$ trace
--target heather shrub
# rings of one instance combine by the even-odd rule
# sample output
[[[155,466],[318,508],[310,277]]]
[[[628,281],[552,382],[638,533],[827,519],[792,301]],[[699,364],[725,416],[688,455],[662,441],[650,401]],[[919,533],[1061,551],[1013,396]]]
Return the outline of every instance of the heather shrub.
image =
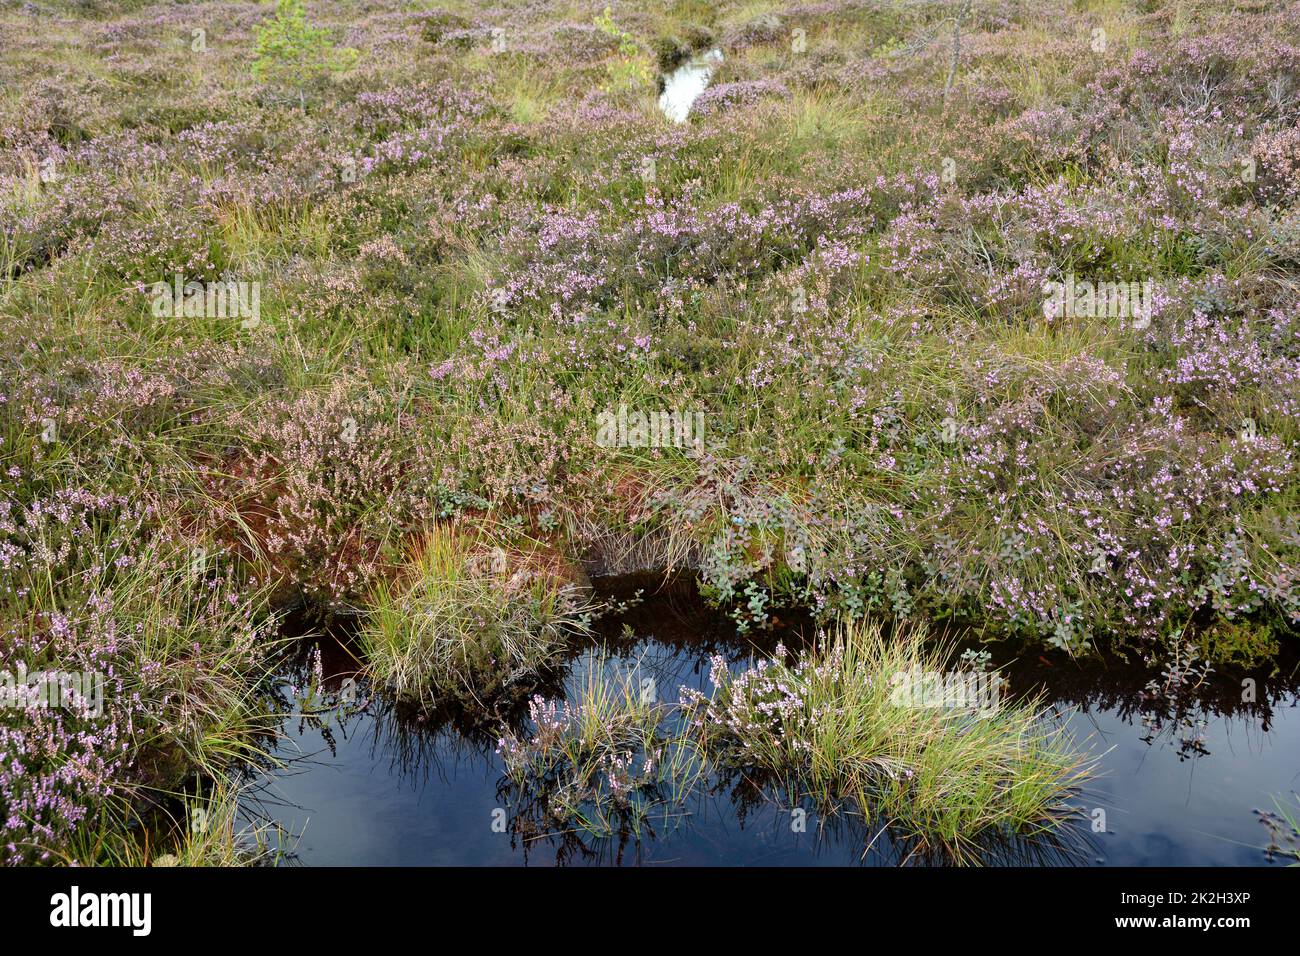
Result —
[[[706,116],[748,106],[765,97],[789,97],[789,90],[781,83],[765,80],[755,80],[719,84],[709,87],[695,102],[691,111],[694,116]]]
[[[464,29],[470,26],[470,22],[467,18],[448,10],[435,8],[421,13],[417,16],[422,39],[432,43],[436,43],[452,30]]]
[[[681,734],[671,707],[657,699],[636,668],[622,668],[603,652],[590,654],[571,701],[549,701],[537,695],[530,700],[525,728],[503,725],[497,747],[513,790],[512,801],[519,815],[545,832],[548,828],[575,828],[596,838],[629,833],[639,836],[661,821],[670,825],[684,815],[683,803],[703,775],[703,765],[691,742]]]
[[[19,758],[0,771],[0,816],[5,820],[2,841],[9,863],[67,860],[62,849],[73,841],[89,847],[84,833],[108,820],[124,818],[146,790],[167,790],[197,767],[215,774],[255,752],[259,716],[246,686],[257,677],[266,633],[258,619],[259,596],[242,589],[230,570],[200,544],[188,548],[153,536],[158,511],[123,497],[66,492],[22,505],[10,496],[0,503],[0,533],[5,559],[0,574],[0,595],[8,623],[0,643],[0,672],[10,675],[49,673],[90,675],[95,694],[66,690],[57,704],[28,693],[17,707],[0,709],[0,731],[7,752]]]
[[[214,281],[222,277],[228,261],[211,216],[196,208],[163,211],[156,206],[139,212],[125,219],[105,223],[97,232],[92,247],[92,254],[106,268],[128,282],[154,283],[179,273],[190,281]]]
[[[1292,128],[1262,133],[1256,141],[1251,155],[1259,167],[1254,171],[1258,181],[1257,189],[1264,200],[1282,206],[1293,206],[1300,193],[1300,189],[1297,185],[1297,174],[1300,170],[1300,129]]]
[[[389,398],[373,386],[341,379],[326,388],[305,391],[290,398],[276,399],[232,416],[228,426],[242,438],[240,447],[208,470],[212,493],[231,503],[234,516],[213,515],[221,520],[212,531],[223,531],[252,558],[268,561],[272,580],[328,602],[344,601],[362,592],[384,566],[384,545],[423,513],[419,486],[404,483],[401,450],[411,445],[387,415]]]
[[[678,280],[706,286],[723,278],[738,280],[757,278],[828,237],[850,237],[865,233],[873,219],[864,189],[775,201],[752,211],[734,202],[701,213],[679,208],[650,211],[612,232],[602,229],[597,216],[546,215],[538,221],[512,227],[507,241],[513,247],[533,248],[537,234],[546,237],[531,259],[520,262],[507,282],[501,285],[507,305],[535,304],[544,307],[555,301],[565,306],[610,305],[617,294],[663,295],[664,279],[670,261],[680,270]]]

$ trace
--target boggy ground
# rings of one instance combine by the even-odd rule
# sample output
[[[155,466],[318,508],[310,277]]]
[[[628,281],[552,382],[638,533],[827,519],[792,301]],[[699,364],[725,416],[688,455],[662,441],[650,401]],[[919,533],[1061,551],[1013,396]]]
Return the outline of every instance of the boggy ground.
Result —
[[[526,638],[556,615],[584,627],[580,572],[689,567],[743,629],[761,629],[794,605],[832,619],[939,618],[1070,652],[1258,666],[1294,640],[1300,608],[1297,472],[1300,14],[1286,3],[935,2],[508,4],[311,3],[297,35],[308,54],[286,61],[267,40],[270,3],[0,2],[0,562],[1,666],[107,674],[107,708],[5,709],[0,739],[20,760],[0,770],[0,845],[8,861],[123,858],[117,839],[141,805],[245,758],[263,718],[253,703],[280,607],[295,600],[398,622],[411,599],[434,627],[500,613]],[[531,597],[523,610],[482,586],[467,618],[420,556],[451,527],[483,536],[455,553],[470,575],[499,575]],[[713,46],[725,57],[685,124],[658,113],[656,73]],[[1047,302],[1050,282],[1143,285],[1140,314]],[[195,299],[174,308],[154,284],[233,282],[230,309]],[[377,676],[407,675],[411,660],[447,660],[394,631]]]

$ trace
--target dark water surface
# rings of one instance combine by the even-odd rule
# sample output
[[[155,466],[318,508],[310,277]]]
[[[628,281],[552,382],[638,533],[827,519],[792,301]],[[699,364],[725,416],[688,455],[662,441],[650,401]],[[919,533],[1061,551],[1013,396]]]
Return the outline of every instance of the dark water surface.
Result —
[[[809,809],[805,832],[793,832],[791,806],[745,781],[708,779],[678,817],[651,819],[641,838],[553,832],[517,822],[492,729],[405,717],[358,683],[358,707],[343,715],[286,716],[276,755],[286,765],[260,774],[248,814],[283,826],[296,859],[307,865],[517,865],[522,864],[779,865],[927,863],[862,818],[844,814],[821,821]],[[989,847],[984,862],[995,865],[1268,865],[1269,829],[1254,810],[1275,810],[1275,797],[1293,808],[1300,785],[1300,721],[1296,665],[1284,662],[1280,673],[1213,675],[1199,687],[1153,698],[1144,692],[1152,673],[1031,652],[1002,664],[1013,694],[1040,690],[1047,705],[1100,757],[1097,776],[1075,802],[1084,812],[1078,825],[1054,845],[1026,843]],[[708,691],[710,656],[721,653],[735,667],[771,650],[775,637],[738,638],[727,621],[702,606],[689,585],[662,591],[620,618],[606,622],[594,645],[575,650],[549,697],[580,678],[604,647],[608,662],[653,676],[662,699],[675,701],[681,685]],[[316,637],[285,671],[285,687],[312,687],[315,647],[327,702],[357,670],[344,639]],[[1242,702],[1244,676],[1256,680],[1255,702]],[[1104,832],[1092,832],[1099,810],[1104,813]]]

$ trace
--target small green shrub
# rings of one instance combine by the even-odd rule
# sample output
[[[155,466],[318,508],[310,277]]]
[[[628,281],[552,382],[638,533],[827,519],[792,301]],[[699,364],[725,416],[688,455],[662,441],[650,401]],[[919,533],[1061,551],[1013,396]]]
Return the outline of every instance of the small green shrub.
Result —
[[[305,0],[276,0],[276,16],[253,28],[256,39],[256,57],[253,67],[254,77],[260,81],[288,87],[299,87],[301,102],[303,86],[319,81],[332,73],[345,71],[353,64],[359,54],[354,48],[336,48],[327,29],[313,26],[306,21]]]
[[[608,79],[605,89],[615,92],[638,89],[649,83],[651,72],[648,61],[634,37],[615,23],[611,9],[608,5],[602,14],[593,19],[595,26],[604,33],[618,41],[618,57],[608,62],[606,67]]]

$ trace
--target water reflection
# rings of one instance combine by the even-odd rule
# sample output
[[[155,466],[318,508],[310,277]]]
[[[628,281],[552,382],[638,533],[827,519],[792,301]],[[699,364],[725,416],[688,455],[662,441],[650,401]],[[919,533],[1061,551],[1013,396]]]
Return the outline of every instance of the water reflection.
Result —
[[[723,60],[723,55],[719,49],[713,49],[684,63],[663,78],[663,89],[659,99],[659,108],[674,122],[685,122],[694,101],[704,92],[716,68]]]
[[[687,800],[636,819],[613,817],[603,834],[558,824],[548,810],[549,793],[520,787],[509,779],[497,749],[500,724],[449,712],[422,718],[388,702],[359,679],[344,627],[300,646],[284,668],[278,697],[287,719],[275,753],[284,766],[259,772],[256,811],[300,835],[295,850],[307,864],[617,865],[622,864],[814,864],[928,865],[946,862],[882,831],[878,822],[847,811],[821,818],[812,806],[798,806],[775,784],[736,773],[709,776]],[[1167,864],[1265,865],[1268,834],[1255,811],[1300,785],[1300,719],[1295,715],[1299,681],[1294,662],[1280,662],[1277,674],[1212,675],[1197,686],[1153,687],[1145,669],[1034,652],[998,659],[1015,695],[1038,695],[1080,740],[1090,738],[1100,759],[1099,774],[1078,797],[1079,823],[1049,840],[989,839],[982,858],[989,865]],[[793,649],[813,635],[811,623],[794,617],[782,632],[736,637],[726,619],[702,605],[689,583],[658,592],[616,619],[605,621],[591,644],[574,648],[560,670],[535,691],[558,699],[594,666],[614,666],[651,678],[664,700],[675,701],[679,687],[707,690],[710,657],[720,653],[733,669],[772,651],[779,639]],[[304,714],[293,692],[316,683],[327,701],[352,686],[356,697],[349,706]],[[499,717],[509,726],[522,726],[528,694],[523,692]],[[1247,676],[1255,681],[1253,695],[1242,691]],[[627,583],[609,591],[625,598]]]

